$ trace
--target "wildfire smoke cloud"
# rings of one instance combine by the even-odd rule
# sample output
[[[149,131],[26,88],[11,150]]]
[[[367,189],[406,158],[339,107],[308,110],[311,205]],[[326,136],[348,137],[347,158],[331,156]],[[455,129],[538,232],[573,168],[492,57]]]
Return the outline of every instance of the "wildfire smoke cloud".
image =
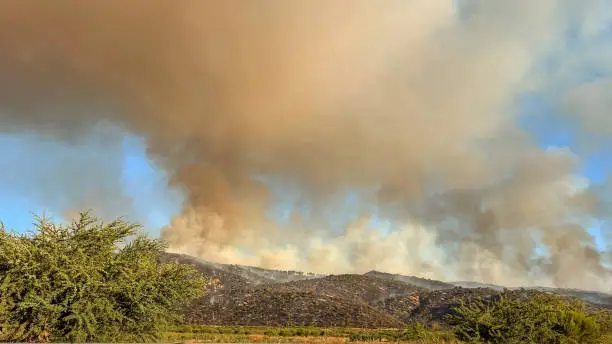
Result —
[[[578,157],[567,149],[543,150],[517,123],[516,96],[546,84],[546,78],[533,70],[551,53],[564,44],[565,31],[591,19],[597,1],[542,0],[538,1],[466,1],[460,12],[452,0],[351,0],[266,0],[182,1],[146,0],[90,2],[67,0],[48,2],[25,0],[0,2],[0,122],[4,131],[32,130],[70,141],[86,135],[95,124],[112,123],[145,138],[149,155],[172,176],[170,186],[184,189],[188,198],[183,210],[162,233],[173,249],[215,260],[327,272],[358,271],[375,268],[440,278],[475,279],[500,283],[549,284],[603,289],[610,285],[610,270],[586,228],[601,215],[601,203],[591,188],[579,186]],[[359,193],[360,199],[399,226],[388,236],[369,231],[360,220],[337,235],[326,230],[325,210],[336,205],[335,197],[349,190]],[[276,223],[266,215],[276,195],[257,175],[283,181],[294,187],[299,199],[314,204],[309,221],[295,216],[289,226]],[[594,112],[579,101],[587,90],[569,98],[571,113]],[[364,209],[363,219],[374,214]]]

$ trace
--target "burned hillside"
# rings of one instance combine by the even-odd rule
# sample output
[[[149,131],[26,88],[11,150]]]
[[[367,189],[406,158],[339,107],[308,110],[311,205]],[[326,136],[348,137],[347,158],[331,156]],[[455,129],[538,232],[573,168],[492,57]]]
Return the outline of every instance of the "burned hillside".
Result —
[[[295,290],[285,290],[281,291],[262,287],[242,290],[230,290],[212,293],[193,304],[186,310],[186,320],[190,323],[218,325],[284,326],[350,327],[367,328],[394,328],[403,326],[403,323],[390,315],[364,303],[356,302],[343,298]]]
[[[386,279],[400,281],[426,289],[430,290],[451,289],[455,287],[453,284],[451,284],[439,281],[428,279],[412,276],[406,276],[398,274],[392,274],[372,270],[364,275],[382,279]]]
[[[209,289],[205,295],[185,308],[184,314],[189,323],[216,325],[314,326],[327,327],[342,326],[372,328],[394,328],[417,322],[425,324],[444,323],[444,317],[457,304],[479,299],[492,300],[500,293],[499,288],[487,288],[481,287],[467,288],[439,281],[410,276],[396,275],[374,271],[364,274],[320,275],[291,271],[279,271],[236,265],[226,265],[201,260],[184,255],[165,254],[162,259],[191,264],[210,278]],[[610,295],[600,293],[595,296],[592,292],[534,288],[530,289],[504,289],[503,294],[513,298],[552,293],[564,297],[581,299],[586,302],[592,310],[611,307]],[[472,283],[475,287],[481,284]]]

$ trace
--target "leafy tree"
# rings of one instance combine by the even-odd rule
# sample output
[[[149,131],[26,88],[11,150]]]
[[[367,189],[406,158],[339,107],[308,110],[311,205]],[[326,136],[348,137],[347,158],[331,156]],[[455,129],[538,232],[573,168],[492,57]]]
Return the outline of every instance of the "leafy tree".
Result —
[[[447,321],[454,326],[457,337],[462,340],[469,342],[504,343],[512,344],[525,343],[557,344],[568,343],[596,343],[601,336],[600,326],[597,316],[589,314],[586,310],[584,303],[576,300],[568,300],[555,295],[541,294],[519,298],[513,297],[509,291],[507,295],[501,294],[497,298],[486,300],[477,300],[467,303],[462,302],[453,309],[453,313],[447,316]]]
[[[139,226],[120,219],[106,224],[85,211],[68,225],[56,224],[44,218],[36,217],[35,230],[26,234],[10,232],[0,225],[0,341],[147,341],[156,339],[165,326],[180,319],[180,307],[185,303],[203,294],[206,282],[203,276],[191,266],[174,263],[162,263],[159,256],[166,246],[161,240],[151,239],[139,233]]]

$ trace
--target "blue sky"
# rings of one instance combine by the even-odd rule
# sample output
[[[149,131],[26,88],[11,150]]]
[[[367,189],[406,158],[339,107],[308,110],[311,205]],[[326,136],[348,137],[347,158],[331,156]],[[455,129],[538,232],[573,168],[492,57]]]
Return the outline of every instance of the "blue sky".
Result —
[[[118,169],[117,177],[118,183],[112,187],[124,194],[126,199],[135,201],[120,201],[121,206],[114,210],[115,216],[122,216],[141,223],[155,235],[157,229],[167,224],[171,216],[179,212],[182,204],[182,196],[178,190],[170,190],[166,187],[167,181],[166,173],[157,167],[146,157],[144,141],[134,136],[127,136],[115,144],[98,144],[86,142],[78,148],[70,147],[62,143],[36,139],[34,135],[26,134],[0,135],[0,156],[4,157],[0,163],[0,190],[0,217],[6,227],[21,231],[31,228],[32,212],[39,214],[44,213],[55,218],[62,218],[62,214],[51,208],[54,204],[61,207],[63,199],[59,195],[66,183],[76,182],[73,178],[64,178],[54,175],[55,180],[50,181],[42,180],[44,173],[27,171],[42,165],[43,169],[55,166],[59,163],[64,165],[76,163],[70,159],[85,159],[84,163],[79,168],[80,173],[95,175],[85,183],[77,179],[77,188],[86,191],[90,190],[89,183],[96,183],[95,170],[102,167],[92,162],[112,156],[109,169]],[[46,192],[40,192],[41,187],[45,188]],[[94,156],[88,160],[83,158]]]

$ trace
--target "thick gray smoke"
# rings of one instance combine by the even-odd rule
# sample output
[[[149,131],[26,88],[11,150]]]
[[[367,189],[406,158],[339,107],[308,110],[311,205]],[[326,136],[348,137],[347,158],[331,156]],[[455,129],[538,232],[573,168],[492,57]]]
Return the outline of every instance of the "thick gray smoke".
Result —
[[[29,130],[78,144],[96,123],[110,123],[146,138],[149,155],[172,176],[170,186],[184,188],[188,198],[182,213],[161,234],[175,250],[217,260],[323,272],[360,271],[375,268],[447,279],[476,279],[505,284],[548,284],[605,289],[612,273],[586,230],[601,213],[599,198],[576,177],[578,157],[563,149],[542,150],[517,124],[516,97],[523,92],[545,87],[552,76],[534,72],[543,59],[564,46],[566,32],[571,28],[585,35],[594,30],[601,2],[584,0],[476,0],[462,2],[461,12],[451,0],[261,0],[241,1],[161,0],[53,1],[9,0],[0,2],[0,124],[5,132]],[[337,236],[328,233],[324,212],[334,206],[333,197],[347,190],[360,190],[363,202],[376,205],[383,216],[398,224],[398,230],[386,236],[368,230],[362,219]],[[261,175],[286,182],[313,206],[311,222],[295,216],[287,231],[266,215],[274,198],[268,186],[252,177]],[[587,118],[599,135],[605,119],[606,99],[596,84],[563,97],[567,114]],[[96,180],[113,186],[115,170]],[[108,204],[109,193],[100,193],[99,206]],[[75,208],[79,206],[78,190],[70,190]]]

